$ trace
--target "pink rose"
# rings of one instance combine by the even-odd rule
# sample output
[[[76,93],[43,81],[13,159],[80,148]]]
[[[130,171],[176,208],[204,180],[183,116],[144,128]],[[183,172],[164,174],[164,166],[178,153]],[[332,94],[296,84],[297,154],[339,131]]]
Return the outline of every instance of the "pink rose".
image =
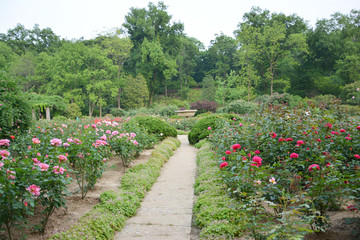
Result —
[[[0,142],[0,146],[9,146],[10,140],[6,139],[1,139]]]
[[[62,140],[57,138],[52,138],[54,139],[50,140],[51,145],[54,146],[60,146],[62,144]]]
[[[39,144],[42,142],[37,138],[33,138],[32,141],[34,144]]]
[[[250,165],[253,166],[257,166],[257,167],[261,166],[262,162],[262,161],[261,157],[257,156],[254,156],[252,159],[252,160],[254,163]]]
[[[228,164],[227,162],[222,162],[220,165],[220,167],[221,169],[229,165]]]
[[[49,165],[44,163],[41,163],[37,165],[41,168],[41,171],[47,171],[49,167]]]
[[[291,159],[296,158],[297,158],[300,156],[296,153],[291,153],[290,156]]]
[[[39,196],[40,194],[40,192],[41,188],[35,185],[31,185],[27,188],[25,189],[31,193],[31,194],[35,196]]]
[[[312,172],[310,171],[315,170],[317,170],[315,169],[320,170],[320,168],[318,164],[313,164],[309,166],[308,171]]]
[[[241,145],[239,144],[234,144],[233,146],[232,144],[232,148],[235,152],[236,149],[240,149],[241,147]]]
[[[59,158],[59,162],[66,161],[67,161],[67,157],[64,155],[59,155],[58,158]]]

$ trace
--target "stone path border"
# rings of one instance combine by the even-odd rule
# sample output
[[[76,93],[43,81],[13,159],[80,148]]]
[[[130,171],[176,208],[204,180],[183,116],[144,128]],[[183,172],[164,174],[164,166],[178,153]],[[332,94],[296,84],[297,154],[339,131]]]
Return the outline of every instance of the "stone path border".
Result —
[[[197,150],[189,144],[186,135],[178,135],[181,145],[174,154],[163,167],[160,175],[157,181],[152,187],[145,197],[136,215],[126,221],[125,227],[115,235],[114,240],[189,240],[191,231],[192,212],[194,197],[194,191],[193,187],[195,179],[196,165],[196,154]]]

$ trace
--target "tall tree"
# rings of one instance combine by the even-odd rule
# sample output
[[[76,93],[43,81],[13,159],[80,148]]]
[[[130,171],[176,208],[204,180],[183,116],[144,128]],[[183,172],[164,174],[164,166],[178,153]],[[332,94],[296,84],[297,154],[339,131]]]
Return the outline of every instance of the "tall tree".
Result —
[[[140,73],[147,79],[149,90],[149,104],[153,103],[152,102],[156,87],[161,86],[161,82],[165,86],[164,91],[166,93],[166,88],[168,80],[177,73],[176,68],[177,68],[175,59],[179,52],[181,44],[180,40],[183,30],[183,24],[181,23],[171,22],[171,16],[166,12],[167,8],[163,2],[159,2],[157,6],[150,2],[147,9],[131,8],[129,13],[125,18],[125,22],[123,25],[134,45],[131,52],[131,57],[126,66],[129,70],[135,74]],[[149,62],[152,59],[160,65],[156,67],[153,63]]]

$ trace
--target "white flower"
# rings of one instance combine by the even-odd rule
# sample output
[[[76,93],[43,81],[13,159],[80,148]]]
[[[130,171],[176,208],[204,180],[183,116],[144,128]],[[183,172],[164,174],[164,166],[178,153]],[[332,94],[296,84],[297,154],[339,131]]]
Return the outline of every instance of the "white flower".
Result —
[[[277,183],[274,177],[271,177],[269,180],[269,182],[274,184],[275,185]]]

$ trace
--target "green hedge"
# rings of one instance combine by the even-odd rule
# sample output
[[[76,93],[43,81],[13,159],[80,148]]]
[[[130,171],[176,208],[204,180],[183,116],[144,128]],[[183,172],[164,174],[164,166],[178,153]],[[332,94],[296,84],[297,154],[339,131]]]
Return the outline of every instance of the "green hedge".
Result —
[[[202,147],[198,152],[197,157],[198,174],[194,186],[194,191],[197,196],[193,209],[195,220],[195,224],[200,230],[200,239],[233,239],[241,234],[245,229],[246,223],[245,221],[246,217],[241,210],[241,204],[234,199],[229,197],[226,190],[226,186],[222,183],[218,164],[209,142],[200,142],[202,143],[197,145]]]
[[[238,120],[239,116],[234,114],[219,114],[217,115],[211,115],[202,119],[198,120],[192,128],[188,135],[188,139],[190,144],[195,144],[201,140],[206,138],[210,134],[210,130],[208,130],[208,126],[209,128],[210,126],[213,131],[216,127],[216,122],[219,118],[223,118],[232,121],[234,118]]]
[[[136,117],[132,119],[137,122],[140,125],[144,126],[144,128],[148,130],[148,133],[153,134],[160,140],[162,140],[166,138],[167,137],[177,137],[177,130],[169,124],[159,118],[148,116],[145,116],[141,117]]]
[[[113,239],[115,233],[121,230],[125,223],[126,219],[134,215],[146,193],[157,179],[160,174],[161,168],[164,163],[180,145],[180,140],[172,138],[167,138],[154,149],[149,160],[144,163],[136,165],[128,170],[122,178],[119,191],[107,191],[101,194],[100,198],[101,203],[95,206],[90,212],[86,214],[75,224],[71,228],[64,232],[53,235],[50,239],[72,240],[75,239]]]

